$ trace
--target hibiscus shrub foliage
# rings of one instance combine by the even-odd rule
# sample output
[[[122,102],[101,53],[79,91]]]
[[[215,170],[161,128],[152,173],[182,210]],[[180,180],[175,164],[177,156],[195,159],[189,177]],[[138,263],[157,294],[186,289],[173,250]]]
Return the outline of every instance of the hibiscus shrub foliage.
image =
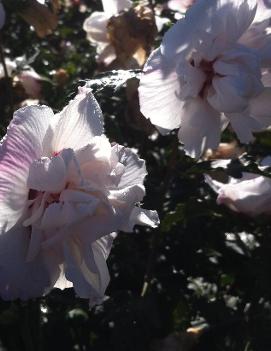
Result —
[[[152,124],[140,114],[137,89],[142,69],[135,67],[124,67],[119,71],[103,67],[96,61],[96,47],[90,44],[83,29],[83,22],[93,11],[103,11],[100,0],[78,0],[62,1],[57,13],[58,24],[48,36],[40,37],[21,15],[22,1],[3,1],[6,12],[6,21],[1,33],[1,63],[8,58],[13,61],[17,58],[15,70],[9,78],[4,75],[0,82],[1,137],[5,134],[13,113],[27,97],[22,85],[13,77],[19,74],[24,66],[30,66],[41,76],[38,100],[58,112],[76,95],[78,87],[86,84],[91,88],[104,114],[105,132],[110,141],[136,150],[140,158],[145,159],[148,174],[145,180],[146,195],[143,201],[144,208],[158,211],[161,224],[156,228],[135,226],[133,233],[119,232],[107,261],[111,279],[103,302],[91,308],[87,299],[80,299],[71,287],[62,291],[56,288],[47,295],[25,301],[0,301],[0,349],[10,351],[64,350],[123,351],[190,351],[269,351],[271,347],[271,226],[269,216],[264,214],[254,217],[217,204],[215,191],[205,181],[206,175],[224,184],[229,176],[240,180],[243,172],[250,172],[270,177],[269,169],[259,167],[259,161],[270,154],[271,135],[269,130],[255,134],[255,140],[249,145],[240,144],[231,128],[223,131],[222,138],[223,143],[233,143],[237,154],[224,166],[213,164],[214,154],[196,160],[186,155],[182,144],[177,140],[176,131],[160,135]],[[159,47],[164,32],[176,21],[173,11],[165,7],[165,1],[146,1],[147,5],[160,9],[159,16],[168,19],[163,28],[155,37],[154,47]],[[11,257],[9,264],[16,264],[16,258]],[[48,1],[48,6],[58,3]]]

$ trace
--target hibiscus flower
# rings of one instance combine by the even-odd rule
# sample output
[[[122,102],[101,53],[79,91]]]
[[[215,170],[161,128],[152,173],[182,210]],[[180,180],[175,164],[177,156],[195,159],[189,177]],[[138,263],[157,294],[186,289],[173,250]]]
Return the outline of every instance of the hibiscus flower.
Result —
[[[242,178],[238,179],[230,177],[229,182],[227,183],[222,183],[213,179],[209,175],[204,176],[206,181],[218,195],[217,200],[218,205],[224,204],[232,210],[236,212],[240,212],[250,216],[254,216],[262,214],[271,214],[271,179],[261,175],[245,172],[244,171]]]
[[[197,0],[193,6],[187,11],[185,18],[180,20],[165,34],[161,46],[152,53],[145,66],[139,89],[141,112],[163,133],[180,127],[178,136],[187,154],[198,159],[207,148],[216,149],[219,143],[221,131],[230,123],[233,129],[242,143],[247,143],[253,140],[253,132],[257,132],[271,125],[271,81],[268,69],[271,64],[271,41],[267,31],[269,24],[270,10],[262,11],[262,3],[257,12],[257,0]]]
[[[90,90],[86,88],[80,88],[77,96],[61,112],[56,114],[47,106],[29,106],[16,111],[1,145],[0,154],[0,223],[1,227],[0,244],[0,295],[7,300],[19,298],[26,299],[40,296],[50,291],[53,287],[64,288],[73,286],[78,296],[89,299],[92,304],[103,298],[109,278],[106,262],[111,246],[114,232],[118,230],[132,231],[135,224],[145,224],[153,227],[158,224],[157,212],[142,209],[139,204],[146,192],[143,183],[146,173],[145,163],[132,150],[116,144],[112,146],[103,134],[103,120],[101,111]]]

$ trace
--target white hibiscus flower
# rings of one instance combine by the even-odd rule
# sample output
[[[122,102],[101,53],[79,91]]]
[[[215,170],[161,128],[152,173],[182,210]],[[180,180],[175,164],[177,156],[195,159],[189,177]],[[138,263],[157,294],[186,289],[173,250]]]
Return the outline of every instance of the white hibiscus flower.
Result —
[[[92,304],[103,298],[109,278],[106,262],[112,243],[112,233],[118,230],[132,231],[135,224],[143,224],[155,227],[159,221],[156,212],[142,209],[138,204],[143,199],[145,192],[143,182],[147,173],[144,162],[133,151],[117,144],[112,146],[103,134],[103,120],[100,108],[89,89],[81,87],[77,96],[56,116],[48,106],[32,106],[23,108],[16,111],[1,145],[0,156],[0,296],[5,299],[27,299],[43,295],[55,287],[64,288],[73,286],[78,296],[89,299]]]
[[[207,148],[216,149],[219,143],[221,131],[230,123],[241,142],[247,143],[253,140],[252,132],[261,130],[271,125],[271,81],[268,69],[271,65],[271,39],[267,32],[269,24],[270,9],[262,10],[263,3],[257,12],[257,0],[197,0],[195,4],[188,10],[185,17],[177,22],[164,36],[161,46],[151,54],[145,66],[139,89],[141,111],[163,134],[175,128],[180,128],[178,135],[188,155],[198,158]]]

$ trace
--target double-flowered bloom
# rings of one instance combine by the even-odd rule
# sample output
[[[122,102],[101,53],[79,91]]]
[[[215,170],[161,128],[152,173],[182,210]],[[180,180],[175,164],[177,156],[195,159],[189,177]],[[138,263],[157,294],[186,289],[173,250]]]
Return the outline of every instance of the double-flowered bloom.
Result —
[[[47,106],[34,106],[22,108],[15,112],[14,117],[1,144],[0,155],[0,293],[4,299],[26,299],[43,295],[54,287],[64,288],[72,286],[80,297],[89,298],[91,303],[95,303],[102,298],[109,279],[106,263],[115,232],[119,230],[132,231],[135,224],[158,225],[158,218],[156,212],[142,209],[139,204],[145,193],[143,182],[146,175],[145,163],[131,150],[117,144],[112,146],[103,133],[103,119],[101,111],[89,88],[80,88],[77,96],[61,112],[56,114]]]
[[[241,142],[246,143],[253,140],[253,132],[259,131],[271,125],[271,82],[269,70],[271,63],[271,38],[268,32],[270,9],[264,8],[261,1],[251,0],[197,0],[193,6],[188,10],[185,17],[177,22],[164,36],[161,46],[152,53],[145,66],[139,89],[141,111],[163,133],[179,128],[178,138],[184,145],[184,149],[188,155],[198,158],[207,148],[216,149],[219,143],[221,131],[230,123]]]

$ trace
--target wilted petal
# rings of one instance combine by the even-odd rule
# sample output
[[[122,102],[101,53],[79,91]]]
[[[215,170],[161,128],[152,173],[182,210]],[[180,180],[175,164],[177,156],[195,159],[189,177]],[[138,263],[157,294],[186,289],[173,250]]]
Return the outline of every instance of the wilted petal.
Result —
[[[66,148],[70,148],[74,150],[78,150],[88,144],[94,136],[103,134],[103,116],[100,108],[90,89],[84,87],[79,89],[79,92],[75,98],[59,113],[55,117],[57,120],[57,124],[55,121],[55,129],[52,147],[54,152],[59,152]]]
[[[180,85],[177,73],[173,69],[173,63],[163,58],[158,48],[150,56],[144,68],[144,73],[140,80],[139,93],[140,105],[141,111],[145,117],[150,119],[153,124],[168,131],[180,127],[180,117],[182,102],[178,97],[180,93]]]
[[[212,149],[216,149],[219,143],[220,138],[221,124],[220,116],[210,105],[200,98],[194,98],[196,99],[191,99],[186,102],[183,108],[182,115],[182,123],[178,135],[180,142],[184,143],[184,148],[187,154],[196,158],[200,157],[203,152],[209,148]]]

